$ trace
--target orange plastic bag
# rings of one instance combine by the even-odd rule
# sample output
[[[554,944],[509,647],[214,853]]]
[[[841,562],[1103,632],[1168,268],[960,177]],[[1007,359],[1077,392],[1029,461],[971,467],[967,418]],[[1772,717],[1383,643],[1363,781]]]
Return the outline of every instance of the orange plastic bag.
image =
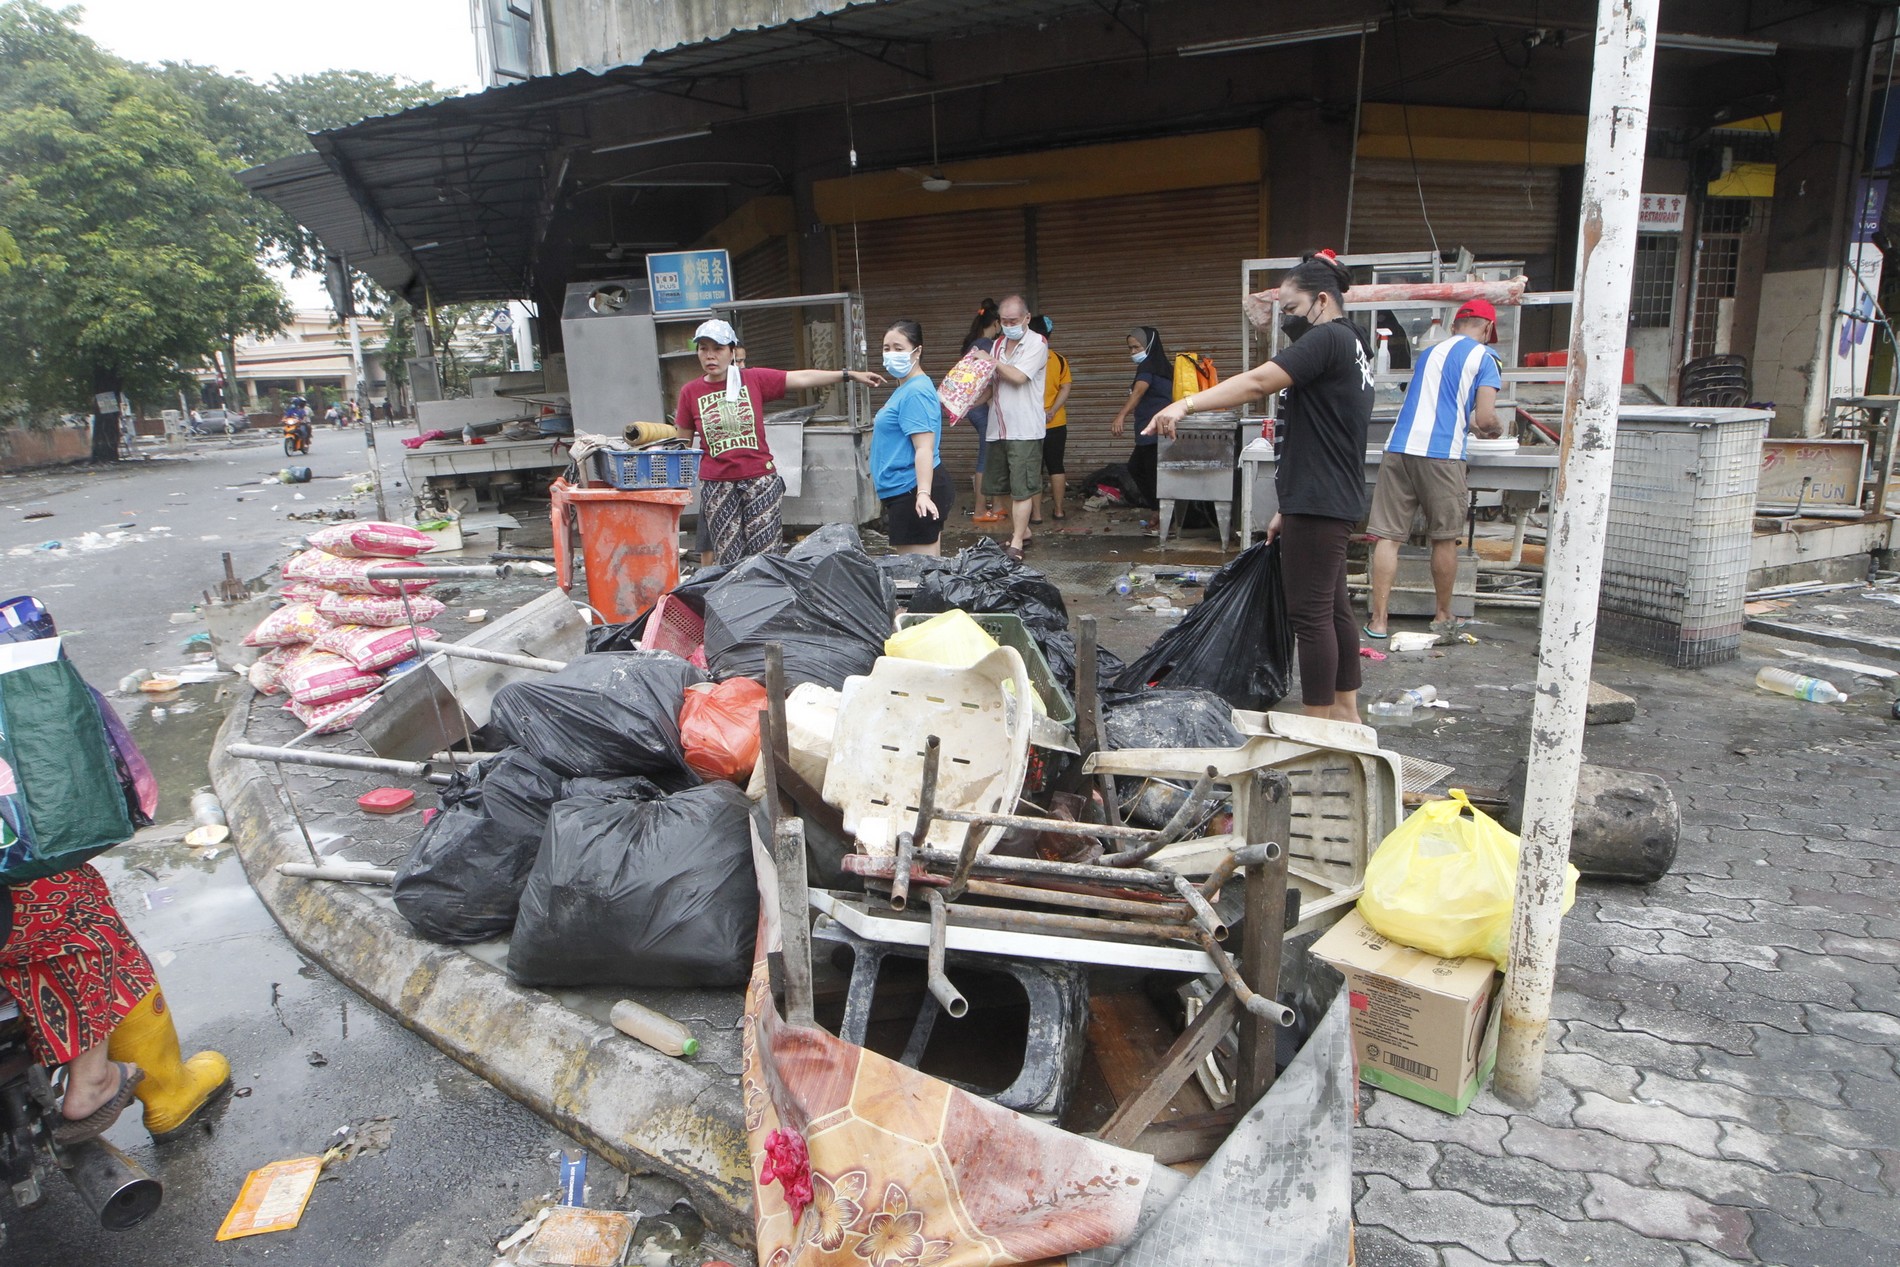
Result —
[[[759,713],[767,707],[767,693],[761,684],[749,678],[736,677],[717,684],[703,684],[687,688],[679,717],[680,736],[687,764],[704,779],[729,779],[742,785],[749,780],[760,752]]]

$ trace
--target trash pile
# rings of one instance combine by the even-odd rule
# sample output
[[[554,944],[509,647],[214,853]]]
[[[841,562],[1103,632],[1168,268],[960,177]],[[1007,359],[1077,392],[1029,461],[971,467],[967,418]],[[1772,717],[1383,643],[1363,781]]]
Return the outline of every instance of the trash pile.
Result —
[[[1188,1191],[1260,1226],[1306,1202],[1309,1262],[1343,1259],[1349,1198],[1353,1041],[1338,977],[1288,938],[1354,927],[1374,849],[1399,849],[1407,771],[1371,729],[1269,710],[1287,691],[1293,658],[1274,545],[1253,546],[1211,576],[1172,577],[1205,595],[1142,655],[1126,665],[1097,645],[1092,617],[1072,624],[1059,587],[986,540],[949,559],[868,555],[854,528],[832,525],[782,554],[699,571],[633,622],[589,628],[585,651],[564,662],[502,656],[518,673],[486,702],[461,765],[391,881],[395,907],[421,937],[453,944],[507,937],[505,969],[517,984],[545,988],[747,988],[743,1080],[761,1258],[792,1248],[814,1178],[873,1162],[896,1176],[917,1165],[891,1105],[926,1102],[963,1144],[941,1143],[961,1177],[909,1208],[927,1251],[938,1235],[1028,1236],[1051,1254],[1138,1243],[1155,1217],[1193,1224],[1173,1161],[1213,1160]],[[344,554],[315,540],[285,571],[309,587],[256,632],[297,653],[269,673],[294,696],[335,663],[374,682],[377,648],[340,639],[431,637],[399,622],[422,613],[376,556]],[[956,1205],[996,1149],[1120,1196],[1114,1207],[1072,1223],[1061,1194],[1026,1191],[981,1213]],[[1493,823],[1468,862],[1458,876],[1416,840],[1380,910],[1403,911],[1424,880],[1478,882],[1501,866]],[[1006,1087],[949,1069],[993,1057],[994,1042],[931,1042],[935,1027],[969,1016],[990,1036],[1027,1028],[1021,1071]],[[616,1026],[669,1056],[694,1060],[700,1039],[652,998],[615,1007]],[[1497,893],[1460,892],[1458,903],[1417,917],[1482,916],[1482,948],[1496,945]],[[1180,1037],[1139,1052],[1100,1030],[1114,1016]],[[908,959],[920,988],[889,998],[878,965]],[[1357,982],[1393,967],[1343,953],[1330,960]],[[1418,1096],[1456,1111],[1463,1085]],[[877,1102],[845,1102],[858,1085],[893,1088]],[[1300,1182],[1231,1183],[1264,1167]],[[1089,998],[1100,967],[1112,993],[1098,1011]],[[1085,1063],[1108,1083],[1079,1095]],[[1455,984],[1492,989],[1490,966]],[[837,974],[821,1002],[813,965]]]
[[[322,735],[348,729],[387,677],[407,671],[419,655],[418,639],[435,639],[435,630],[417,625],[441,614],[444,605],[421,594],[433,581],[390,579],[392,569],[421,569],[415,558],[433,548],[432,539],[412,527],[376,521],[339,523],[308,536],[309,547],[284,564],[284,603],[244,636],[244,645],[269,649],[247,671],[251,685],[264,695],[288,694],[287,707],[309,731]]]

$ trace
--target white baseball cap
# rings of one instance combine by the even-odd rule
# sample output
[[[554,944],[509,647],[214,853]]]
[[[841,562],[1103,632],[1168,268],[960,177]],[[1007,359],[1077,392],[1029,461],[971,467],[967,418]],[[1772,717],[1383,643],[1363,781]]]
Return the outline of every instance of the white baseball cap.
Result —
[[[723,346],[737,346],[740,341],[736,332],[729,322],[717,319],[711,319],[700,324],[696,329],[693,336],[695,342],[702,338],[711,340]]]

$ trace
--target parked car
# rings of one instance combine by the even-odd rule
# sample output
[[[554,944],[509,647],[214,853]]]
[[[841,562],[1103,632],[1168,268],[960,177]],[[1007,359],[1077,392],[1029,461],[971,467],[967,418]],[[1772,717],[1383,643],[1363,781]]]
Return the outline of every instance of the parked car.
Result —
[[[191,432],[198,435],[218,435],[247,430],[250,426],[247,416],[239,411],[214,407],[197,410],[198,418],[188,425]]]

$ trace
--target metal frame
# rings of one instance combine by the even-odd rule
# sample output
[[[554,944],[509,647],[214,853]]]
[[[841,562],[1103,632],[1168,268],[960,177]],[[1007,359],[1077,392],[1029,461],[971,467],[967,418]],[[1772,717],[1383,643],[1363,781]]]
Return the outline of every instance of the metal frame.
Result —
[[[1337,262],[1349,268],[1372,268],[1374,285],[1391,273],[1430,270],[1433,284],[1456,279],[1446,275],[1457,267],[1431,252],[1340,254]],[[1283,272],[1301,263],[1301,257],[1271,257],[1242,260],[1240,268],[1241,299],[1257,294],[1252,275],[1261,272]],[[1346,311],[1455,310],[1457,305],[1442,301],[1386,301],[1375,303],[1347,303]],[[1467,271],[1489,281],[1521,274],[1521,261],[1490,260],[1474,262]],[[1503,373],[1507,384],[1522,382],[1562,383],[1566,378],[1565,368],[1551,370],[1508,368]],[[1515,307],[1572,306],[1575,300],[1574,291],[1526,292]],[[1243,313],[1241,321],[1242,364],[1249,369],[1256,364],[1256,329]],[[1511,322],[1508,340],[1501,329],[1499,346],[1507,366],[1515,366],[1519,358],[1517,322]],[[1277,398],[1267,401],[1261,413],[1255,404],[1242,405],[1242,423],[1277,417]],[[1268,327],[1264,362],[1281,350],[1277,319]],[[1390,372],[1376,376],[1380,385],[1409,384],[1412,374],[1407,370]],[[1482,276],[1498,270],[1500,277]]]

